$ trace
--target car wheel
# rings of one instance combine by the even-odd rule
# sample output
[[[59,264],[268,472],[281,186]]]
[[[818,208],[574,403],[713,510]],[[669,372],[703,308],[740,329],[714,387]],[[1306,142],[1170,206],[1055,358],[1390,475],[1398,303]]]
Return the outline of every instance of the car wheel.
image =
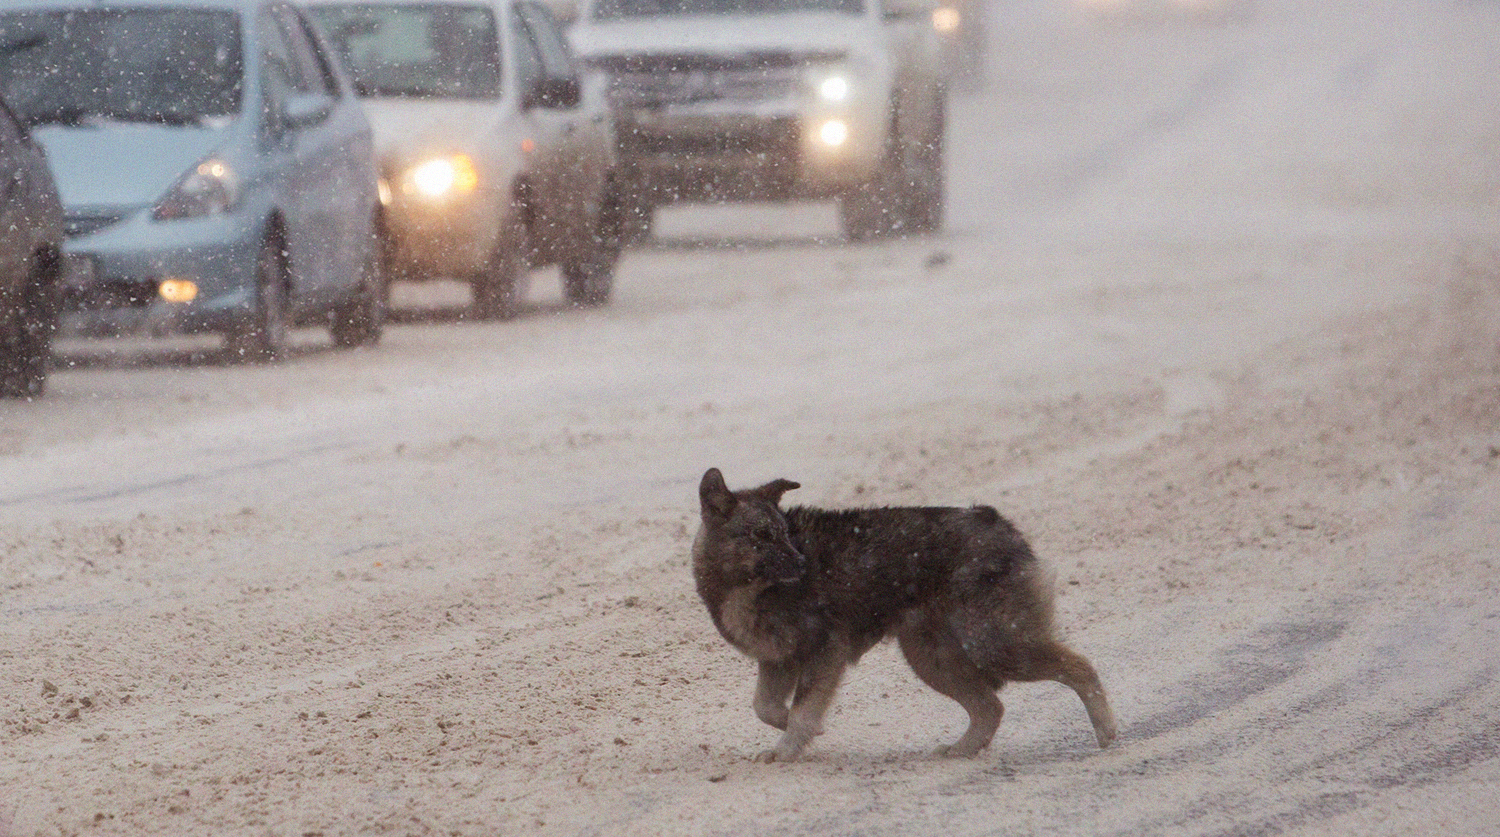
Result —
[[[362,272],[360,284],[348,300],[336,307],[331,313],[330,332],[335,345],[341,347],[371,346],[377,344],[381,336],[389,298],[389,273],[385,256],[386,244],[378,237],[370,246]]]
[[[840,198],[838,207],[841,226],[847,239],[858,242],[889,236],[904,225],[904,197],[900,184],[900,168],[889,152],[873,178],[846,191]]]
[[[512,212],[506,229],[498,238],[497,244],[484,267],[471,280],[472,308],[475,318],[483,320],[510,319],[518,315],[524,295],[528,269],[529,235],[522,212]]]
[[[643,201],[621,198],[620,214],[619,239],[622,246],[628,246],[642,243],[650,239],[654,225],[655,207]]]
[[[937,123],[933,132],[923,144],[914,150],[911,185],[909,226],[913,232],[928,233],[939,231],[943,223],[945,188],[944,156],[945,124],[943,106],[939,101]]]
[[[563,288],[567,301],[576,307],[597,306],[607,303],[611,295],[615,266],[620,256],[625,207],[617,189],[611,186],[607,190],[595,223],[595,228],[577,255],[562,264]]]
[[[284,357],[289,342],[290,318],[288,291],[289,270],[287,254],[279,236],[267,235],[261,246],[256,258],[256,301],[252,315],[227,337],[228,350],[242,360],[254,362],[272,362]]]
[[[602,305],[608,302],[612,290],[614,262],[600,259],[594,259],[571,263],[567,263],[562,266],[563,283],[565,296],[569,304],[578,307],[593,307]]]
[[[0,346],[0,398],[35,399],[44,393],[52,337],[57,327],[57,309],[53,276],[45,260],[39,260],[26,283],[20,303],[14,313],[12,337]]]
[[[840,220],[846,236],[850,241],[863,241],[908,233],[932,231],[940,227],[943,205],[942,124],[940,119],[934,139],[912,141],[904,136],[897,125],[892,126],[885,154],[877,171],[870,180],[847,191],[839,201]]]

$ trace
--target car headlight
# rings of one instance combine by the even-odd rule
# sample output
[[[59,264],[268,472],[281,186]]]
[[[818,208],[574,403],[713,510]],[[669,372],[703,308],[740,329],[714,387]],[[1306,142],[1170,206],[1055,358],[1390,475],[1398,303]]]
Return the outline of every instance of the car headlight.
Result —
[[[842,74],[834,74],[824,78],[817,84],[817,91],[820,98],[828,102],[843,102],[848,98],[851,90],[851,85],[848,77]]]
[[[807,88],[816,100],[824,104],[845,104],[855,93],[855,72],[848,64],[841,62],[828,64],[815,64],[808,68],[806,79]]]
[[[158,203],[151,214],[154,219],[160,221],[199,218],[227,212],[235,208],[239,202],[240,190],[237,176],[231,165],[216,157],[210,157],[185,173]]]
[[[479,175],[472,159],[468,155],[457,154],[428,159],[410,168],[404,181],[404,191],[434,200],[454,195],[472,192],[479,186]]]
[[[826,120],[818,129],[817,134],[820,141],[829,148],[838,148],[846,142],[849,136],[848,124],[842,120],[836,119]]]
[[[944,35],[950,34],[958,30],[961,22],[960,10],[952,6],[940,6],[932,11],[931,19],[934,30],[938,33]]]

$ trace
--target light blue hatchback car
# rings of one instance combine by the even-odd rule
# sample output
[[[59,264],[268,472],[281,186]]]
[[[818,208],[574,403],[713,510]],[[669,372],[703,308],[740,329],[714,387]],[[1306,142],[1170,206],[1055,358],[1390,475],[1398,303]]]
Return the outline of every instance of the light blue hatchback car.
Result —
[[[271,0],[7,0],[0,12],[0,89],[48,153],[66,210],[63,328],[87,335],[221,332],[232,350],[248,359],[269,360],[283,354],[292,324],[326,324],[338,345],[372,344],[380,336],[387,293],[379,241],[380,210],[370,128],[345,76],[316,30],[294,5]]]

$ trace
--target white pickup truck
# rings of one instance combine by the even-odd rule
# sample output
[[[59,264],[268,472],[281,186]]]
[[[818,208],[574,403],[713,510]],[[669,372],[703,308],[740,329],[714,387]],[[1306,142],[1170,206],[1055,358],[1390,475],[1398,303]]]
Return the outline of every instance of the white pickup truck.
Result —
[[[627,224],[638,236],[648,231],[654,207],[679,201],[838,199],[844,233],[854,240],[938,229],[942,222],[945,86],[930,0],[586,0],[569,35],[582,60],[606,76],[627,203]]]

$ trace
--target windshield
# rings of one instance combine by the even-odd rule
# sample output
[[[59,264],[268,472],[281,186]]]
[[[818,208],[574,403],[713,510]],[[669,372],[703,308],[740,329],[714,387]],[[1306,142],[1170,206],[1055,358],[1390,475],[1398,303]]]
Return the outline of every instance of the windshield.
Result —
[[[17,114],[30,123],[85,124],[92,120],[115,120],[197,125],[207,118],[228,116],[239,112],[242,89],[242,64],[238,15],[226,11],[174,8],[119,9],[0,13],[0,88]]]
[[[597,0],[593,8],[593,18],[597,20],[628,18],[730,14],[766,14],[805,11],[825,11],[858,14],[864,10],[864,0]]]
[[[352,75],[357,93],[367,97],[396,97],[497,98],[501,93],[501,70],[495,18],[490,8],[453,4],[351,5],[315,6],[310,10],[343,58]]]

